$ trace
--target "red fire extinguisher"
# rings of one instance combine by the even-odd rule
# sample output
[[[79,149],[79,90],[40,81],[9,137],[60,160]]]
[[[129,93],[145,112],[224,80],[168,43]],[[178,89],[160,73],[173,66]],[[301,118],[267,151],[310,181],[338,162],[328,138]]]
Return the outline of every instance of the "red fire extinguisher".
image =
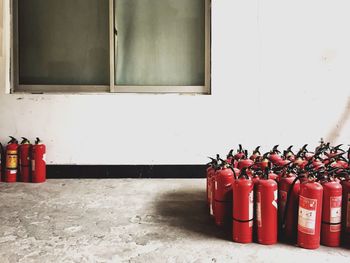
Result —
[[[31,176],[30,163],[30,155],[31,145],[29,140],[23,137],[22,138],[23,139],[22,141],[18,148],[19,160],[19,178],[21,182],[29,182],[31,181],[30,174]]]
[[[233,241],[241,243],[248,243],[252,242],[253,218],[254,199],[253,194],[253,182],[247,174],[246,172],[246,168],[243,168],[238,179],[234,181],[233,186]]]
[[[343,191],[342,196],[342,240],[344,245],[349,246],[350,246],[350,175],[346,173],[345,178],[342,182],[341,181]]]
[[[298,215],[298,207],[300,187],[300,183],[299,179],[294,172],[288,171],[285,176],[281,178],[278,185],[279,189],[279,197],[278,201],[279,207],[278,211],[279,215],[281,234],[281,239],[287,242],[294,243],[296,242],[297,235]]]
[[[18,142],[14,137],[10,136],[11,139],[6,147],[6,168],[4,181],[9,183],[13,183],[17,181],[18,158]]]
[[[322,186],[313,179],[309,179],[309,180],[301,184],[300,189],[299,201],[298,220],[298,229],[297,244],[301,247],[309,249],[317,249],[320,245],[320,237],[322,210],[322,206],[323,190]]]
[[[230,168],[227,163],[223,163],[223,166],[216,171],[215,178],[215,185],[214,189],[215,193],[214,192],[215,201],[214,199],[215,205],[214,204],[215,213],[214,211],[215,221],[216,225],[221,226],[227,225],[232,217],[232,185],[234,181],[234,170]]]
[[[32,147],[31,154],[31,158],[32,178],[32,182],[35,183],[41,183],[46,181],[46,162],[45,158],[46,150],[46,146],[41,142],[39,138],[36,138],[35,144]]]
[[[275,244],[277,241],[278,224],[277,223],[277,211],[278,207],[277,200],[277,184],[275,180],[268,178],[269,172],[268,167],[265,172],[265,177],[259,180],[257,185],[256,202],[256,215],[257,233],[257,237],[258,243],[268,245]]]
[[[341,215],[342,193],[342,185],[338,182],[334,181],[322,180],[323,192],[323,199],[322,216],[321,239],[321,244],[332,247],[336,247],[340,245],[341,231]]]

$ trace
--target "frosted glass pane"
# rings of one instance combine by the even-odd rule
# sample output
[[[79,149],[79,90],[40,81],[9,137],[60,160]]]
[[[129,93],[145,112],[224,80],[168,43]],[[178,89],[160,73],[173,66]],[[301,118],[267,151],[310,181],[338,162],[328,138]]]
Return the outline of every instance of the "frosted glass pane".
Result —
[[[121,85],[204,85],[205,73],[205,0],[115,0],[115,12],[116,26],[118,30],[118,36],[116,58],[116,84]]]
[[[108,0],[18,0],[19,20],[19,78],[20,84],[40,84],[93,85],[109,85],[109,21]]]

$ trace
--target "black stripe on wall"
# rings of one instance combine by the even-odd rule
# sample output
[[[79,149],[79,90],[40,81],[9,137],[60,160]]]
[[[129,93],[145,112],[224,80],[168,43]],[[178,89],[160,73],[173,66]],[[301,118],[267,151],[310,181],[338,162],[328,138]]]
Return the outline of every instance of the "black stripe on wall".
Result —
[[[69,179],[86,178],[205,178],[206,165],[47,165],[47,179],[56,179],[65,178]]]

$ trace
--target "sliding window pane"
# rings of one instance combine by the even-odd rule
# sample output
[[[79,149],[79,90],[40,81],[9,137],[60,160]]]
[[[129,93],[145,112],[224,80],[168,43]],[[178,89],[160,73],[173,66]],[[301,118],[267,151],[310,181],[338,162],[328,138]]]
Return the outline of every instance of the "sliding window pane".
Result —
[[[116,63],[116,85],[157,86],[161,85],[170,86],[203,86],[205,81],[205,0],[115,0],[115,16],[117,32],[116,53],[115,57]]]
[[[42,85],[109,85],[109,0],[18,0],[19,62],[19,84]]]

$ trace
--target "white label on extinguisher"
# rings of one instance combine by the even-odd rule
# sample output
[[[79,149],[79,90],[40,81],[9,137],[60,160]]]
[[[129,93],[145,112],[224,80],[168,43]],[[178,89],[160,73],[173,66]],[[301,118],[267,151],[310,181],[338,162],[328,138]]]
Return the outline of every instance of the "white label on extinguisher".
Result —
[[[274,200],[272,201],[272,205],[277,209],[278,208],[277,201],[277,190],[275,190],[274,193]]]
[[[32,170],[34,173],[35,169],[35,160],[32,160],[31,165],[32,163],[31,167],[32,165]]]
[[[46,154],[43,154],[43,156],[42,160],[46,163]]]
[[[249,194],[249,221],[250,219],[249,223],[249,227],[252,227],[253,225],[253,220],[252,222],[254,215],[254,194],[252,190]]]
[[[211,191],[210,206],[210,215],[213,216],[214,216],[213,206],[214,200],[214,191]]]
[[[300,195],[299,202],[298,224],[298,230],[303,233],[313,235],[315,234],[316,219],[317,203],[317,199],[312,199],[304,197]]]
[[[17,172],[17,170],[9,170],[10,174],[16,174]]]
[[[348,194],[347,203],[347,216],[346,229],[347,227],[349,232],[350,231],[349,227],[350,229],[350,194]]]
[[[259,192],[257,192],[257,198],[256,211],[256,215],[257,223],[258,227],[262,227],[261,212],[261,193]]]
[[[253,196],[253,192],[252,190],[249,194],[249,220],[253,219],[254,207]]]
[[[330,225],[330,231],[333,232],[337,232],[341,231],[341,196],[338,196],[334,197],[330,197],[330,223],[334,224],[338,224],[336,225]]]

